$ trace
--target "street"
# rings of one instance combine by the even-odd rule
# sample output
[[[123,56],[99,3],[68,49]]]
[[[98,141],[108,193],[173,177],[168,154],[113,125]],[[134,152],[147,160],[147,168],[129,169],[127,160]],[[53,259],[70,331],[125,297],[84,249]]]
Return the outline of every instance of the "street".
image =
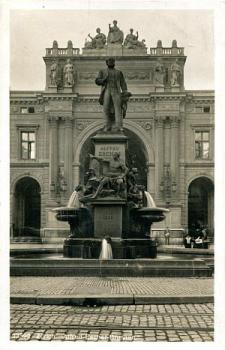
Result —
[[[155,342],[157,341],[182,342],[188,341],[195,342],[200,342],[213,341],[213,303],[207,303],[205,304],[181,304],[137,305],[118,305],[114,306],[88,307],[71,306],[15,304],[11,306],[11,340],[20,341],[38,340],[53,341],[143,341]]]

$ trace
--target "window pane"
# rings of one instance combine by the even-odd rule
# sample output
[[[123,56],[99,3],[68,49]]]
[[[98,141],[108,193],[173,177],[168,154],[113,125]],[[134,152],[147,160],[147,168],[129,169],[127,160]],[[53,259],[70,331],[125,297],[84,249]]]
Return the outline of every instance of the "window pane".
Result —
[[[203,109],[204,113],[209,113],[210,111],[210,106],[205,106]]]
[[[30,132],[29,135],[29,141],[35,141],[35,133],[34,132]]]
[[[27,107],[22,107],[21,109],[21,113],[24,114],[28,113],[28,111]]]
[[[203,132],[203,139],[204,141],[208,141],[209,139],[209,132]]]
[[[201,132],[195,132],[195,140],[197,141],[201,140]]]
[[[203,145],[203,159],[208,159],[209,157],[209,143],[208,142],[204,142]]]
[[[30,145],[30,159],[35,159],[35,144],[33,141]]]
[[[34,107],[29,107],[28,109],[28,113],[34,113],[35,109],[34,111]]]
[[[28,143],[26,142],[22,142],[22,150],[21,148],[22,159],[28,159]]]
[[[26,132],[22,132],[22,141],[28,141],[28,133]]]
[[[195,158],[200,158],[201,154],[201,146],[200,142],[196,142],[195,145]]]

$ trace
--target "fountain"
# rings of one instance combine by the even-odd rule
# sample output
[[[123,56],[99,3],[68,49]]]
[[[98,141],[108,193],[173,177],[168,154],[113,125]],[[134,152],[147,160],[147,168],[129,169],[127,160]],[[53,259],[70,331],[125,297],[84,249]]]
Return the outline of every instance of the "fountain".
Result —
[[[29,255],[17,257],[11,260],[11,274],[15,276],[139,276],[164,276],[185,277],[210,276],[212,272],[204,260],[198,258],[193,260],[164,258],[154,259],[158,256],[156,242],[150,236],[152,223],[164,220],[167,209],[157,207],[150,193],[137,183],[137,170],[133,164],[128,165],[128,139],[123,132],[123,119],[126,115],[127,105],[131,93],[127,91],[126,83],[122,72],[114,69],[115,61],[112,57],[106,60],[108,68],[100,70],[95,82],[102,87],[99,103],[104,106],[104,128],[91,138],[94,144],[94,155],[89,154],[89,169],[86,174],[86,179],[81,179],[81,183],[75,189],[70,198],[66,207],[60,207],[53,209],[56,215],[57,220],[69,222],[70,228],[70,233],[63,246],[63,255],[57,256],[58,250],[53,249],[51,258]]]
[[[90,155],[90,163],[93,167],[93,162],[95,159],[95,169],[91,167],[87,173],[88,180],[84,186],[80,185],[76,187],[70,198],[66,207],[53,208],[58,221],[67,221],[70,226],[70,235],[64,242],[63,252],[65,257],[96,259],[99,257],[102,244],[102,240],[107,234],[111,239],[111,243],[114,259],[156,258],[157,254],[156,242],[150,238],[150,232],[152,223],[161,221],[165,219],[165,214],[169,210],[157,207],[150,193],[144,190],[143,187],[136,183],[137,168],[128,169],[120,159],[120,154],[115,151],[112,155],[112,159],[106,160],[97,156]],[[101,169],[99,176],[95,176],[97,172],[96,167]],[[96,140],[96,136],[92,139]]]

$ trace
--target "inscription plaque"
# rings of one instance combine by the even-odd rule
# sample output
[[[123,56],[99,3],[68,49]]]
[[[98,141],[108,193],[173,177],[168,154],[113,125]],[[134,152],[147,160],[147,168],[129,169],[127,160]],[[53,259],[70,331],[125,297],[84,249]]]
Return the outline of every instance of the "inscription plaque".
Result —
[[[121,205],[117,205],[113,204],[115,205],[99,205],[95,206],[94,211],[94,236],[97,237],[104,237],[104,235],[108,235],[113,238],[114,237],[120,238],[122,234],[122,207]]]

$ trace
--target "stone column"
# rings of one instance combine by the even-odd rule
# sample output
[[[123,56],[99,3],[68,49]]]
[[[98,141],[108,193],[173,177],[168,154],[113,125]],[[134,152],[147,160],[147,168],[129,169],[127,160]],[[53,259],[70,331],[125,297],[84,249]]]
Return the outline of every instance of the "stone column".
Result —
[[[162,180],[163,176],[163,117],[158,115],[155,119],[155,170],[156,174],[155,179],[155,186],[156,192],[155,190],[156,197],[160,197],[160,184]]]
[[[72,171],[73,153],[73,142],[72,138],[73,132],[73,118],[69,117],[65,119],[64,124],[65,131],[64,134],[64,174],[65,180],[67,184],[67,189],[68,193],[72,192],[73,183],[72,179],[73,179]]]
[[[50,190],[55,186],[57,181],[58,163],[58,117],[51,116],[48,118],[49,124],[49,178]]]
[[[179,144],[178,140],[179,134],[178,135],[179,122],[179,118],[178,116],[174,116],[172,117],[171,128],[171,159],[170,157],[171,169],[172,181],[175,181],[178,186],[179,180],[178,182],[179,168],[178,160],[179,158]]]

